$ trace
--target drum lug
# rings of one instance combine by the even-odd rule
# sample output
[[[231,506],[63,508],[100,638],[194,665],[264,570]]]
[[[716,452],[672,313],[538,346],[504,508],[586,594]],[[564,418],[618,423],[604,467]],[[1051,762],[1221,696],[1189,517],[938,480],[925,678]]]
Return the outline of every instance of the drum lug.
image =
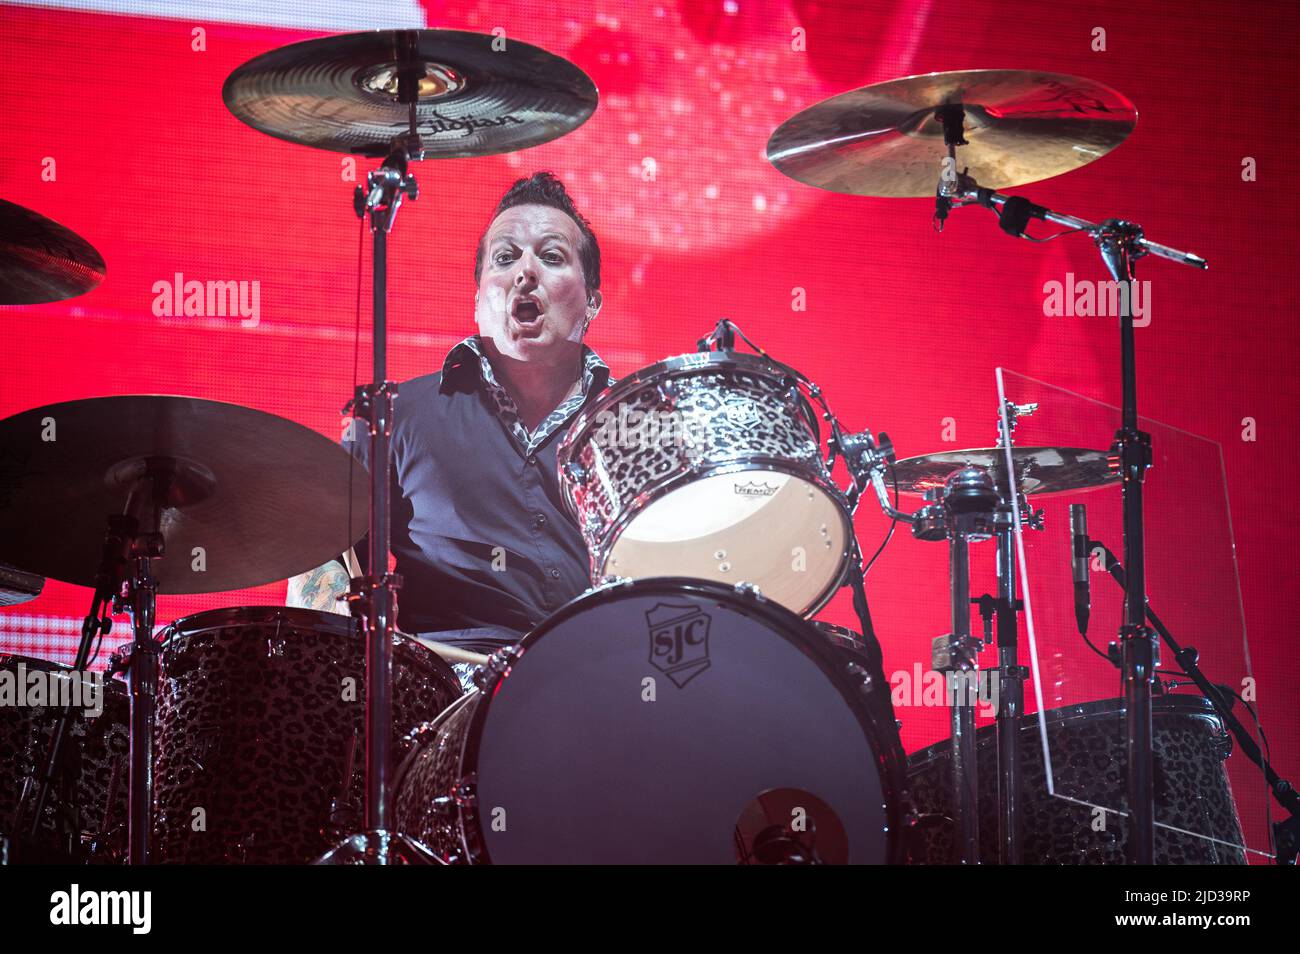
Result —
[[[788,378],[783,382],[785,385],[785,390],[783,396],[783,401],[787,410],[791,412],[798,412],[801,406],[802,400],[802,395],[796,383],[791,383]]]
[[[587,471],[580,463],[574,460],[569,460],[564,463],[564,472],[566,477],[575,484],[581,485],[585,483],[587,478]]]
[[[517,645],[512,645],[497,650],[491,653],[487,661],[479,666],[472,675],[473,682],[481,691],[488,692],[509,675],[512,667],[518,660],[522,654],[522,648]]]
[[[454,819],[459,803],[455,795],[440,795],[432,799],[430,803],[433,814],[443,821]],[[456,786],[458,792],[460,786]]]
[[[846,670],[851,678],[858,684],[860,689],[865,693],[871,693],[873,686],[873,681],[869,672],[862,666],[855,662],[851,662],[846,665]]]
[[[472,809],[476,806],[477,798],[476,792],[477,782],[476,772],[462,778],[454,787],[450,796],[443,799],[449,804],[453,804],[459,809]]]

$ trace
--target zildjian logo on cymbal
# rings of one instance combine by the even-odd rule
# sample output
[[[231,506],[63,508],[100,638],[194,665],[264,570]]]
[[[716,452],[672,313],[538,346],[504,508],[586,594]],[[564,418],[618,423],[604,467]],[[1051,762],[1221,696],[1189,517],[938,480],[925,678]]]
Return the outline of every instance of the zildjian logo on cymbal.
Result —
[[[482,119],[470,117],[459,119],[453,119],[442,115],[433,110],[433,119],[420,119],[419,129],[431,135],[449,132],[462,131],[467,138],[478,129],[500,127],[508,123],[521,124],[525,121],[509,113],[496,117]]]

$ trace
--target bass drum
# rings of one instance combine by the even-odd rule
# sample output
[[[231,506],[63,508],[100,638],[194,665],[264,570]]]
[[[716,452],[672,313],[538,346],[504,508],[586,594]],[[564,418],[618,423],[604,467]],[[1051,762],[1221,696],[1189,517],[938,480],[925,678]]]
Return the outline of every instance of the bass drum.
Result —
[[[326,852],[340,835],[363,828],[365,665],[364,643],[354,619],[320,611],[280,607],[241,607],[203,612],[174,622],[165,630],[159,677],[155,766],[154,858],[160,863],[308,863]],[[461,694],[455,675],[442,659],[409,637],[392,634],[392,738],[396,744],[415,727],[435,716]]]
[[[796,615],[748,590],[695,579],[668,578],[616,582],[574,599],[512,649],[498,653],[478,675],[479,687],[407,740],[413,749],[397,775],[394,812],[397,828],[452,862],[554,864],[885,863],[899,860],[900,793],[903,767],[868,696],[877,689],[863,667]]]

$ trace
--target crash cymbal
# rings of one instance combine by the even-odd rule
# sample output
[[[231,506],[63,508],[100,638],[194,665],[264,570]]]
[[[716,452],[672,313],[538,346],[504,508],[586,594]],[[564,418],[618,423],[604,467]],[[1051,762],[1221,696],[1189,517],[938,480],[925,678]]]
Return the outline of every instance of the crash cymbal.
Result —
[[[342,447],[296,422],[234,404],[177,396],[133,395],[78,400],[37,408],[0,420],[0,562],[76,585],[94,586],[109,515],[122,513],[139,474],[169,465],[176,476],[161,513],[160,530],[165,541],[165,556],[152,562],[160,593],[205,593],[261,585],[307,571],[346,551],[366,530],[368,475]],[[348,498],[350,470],[352,495],[350,528]]]
[[[398,97],[398,73],[410,67],[418,83],[416,130],[429,158],[471,157],[509,152],[535,146],[568,133],[586,121],[597,107],[597,90],[588,76],[573,64],[538,47],[507,37],[461,31],[431,29],[427,30],[387,30],[331,36],[299,42],[262,54],[239,67],[227,78],[223,90],[224,103],[236,117],[260,131],[282,139],[327,150],[377,157],[388,156],[393,140],[409,133],[409,108]]]
[[[937,106],[962,105],[966,144],[957,147],[957,170],[968,169],[980,186],[999,190],[1052,177],[1094,161],[1122,143],[1133,130],[1137,116],[1133,103],[1117,92],[1090,79],[1023,70],[974,70],[927,74],[888,81],[840,94],[803,110],[780,126],[769,139],[766,156],[779,171],[801,182],[835,192],[869,196],[916,197],[934,196],[946,151],[943,127],[934,115]]]
[[[1012,454],[1021,492],[1027,495],[1041,496],[1092,489],[1120,480],[1118,457],[1108,451],[1058,447],[1013,447]],[[989,470],[999,491],[1009,485],[1005,477],[1005,452],[1003,448],[978,448],[923,455],[896,461],[893,470],[900,493],[923,494],[928,490],[942,487],[951,473],[966,466],[977,466]]]
[[[0,305],[48,303],[75,297],[95,288],[105,277],[105,262],[93,246],[67,228],[35,212],[10,202],[0,199]]]

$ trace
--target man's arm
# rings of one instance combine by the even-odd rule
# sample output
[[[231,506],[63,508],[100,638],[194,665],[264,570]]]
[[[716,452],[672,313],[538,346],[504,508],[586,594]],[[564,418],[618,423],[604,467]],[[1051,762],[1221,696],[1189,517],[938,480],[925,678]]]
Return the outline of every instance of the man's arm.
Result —
[[[313,570],[290,579],[285,600],[287,606],[319,610],[347,616],[349,612],[347,601],[337,598],[346,594],[349,588],[350,574],[338,560],[332,560]],[[355,557],[350,548],[344,559],[355,565]]]

